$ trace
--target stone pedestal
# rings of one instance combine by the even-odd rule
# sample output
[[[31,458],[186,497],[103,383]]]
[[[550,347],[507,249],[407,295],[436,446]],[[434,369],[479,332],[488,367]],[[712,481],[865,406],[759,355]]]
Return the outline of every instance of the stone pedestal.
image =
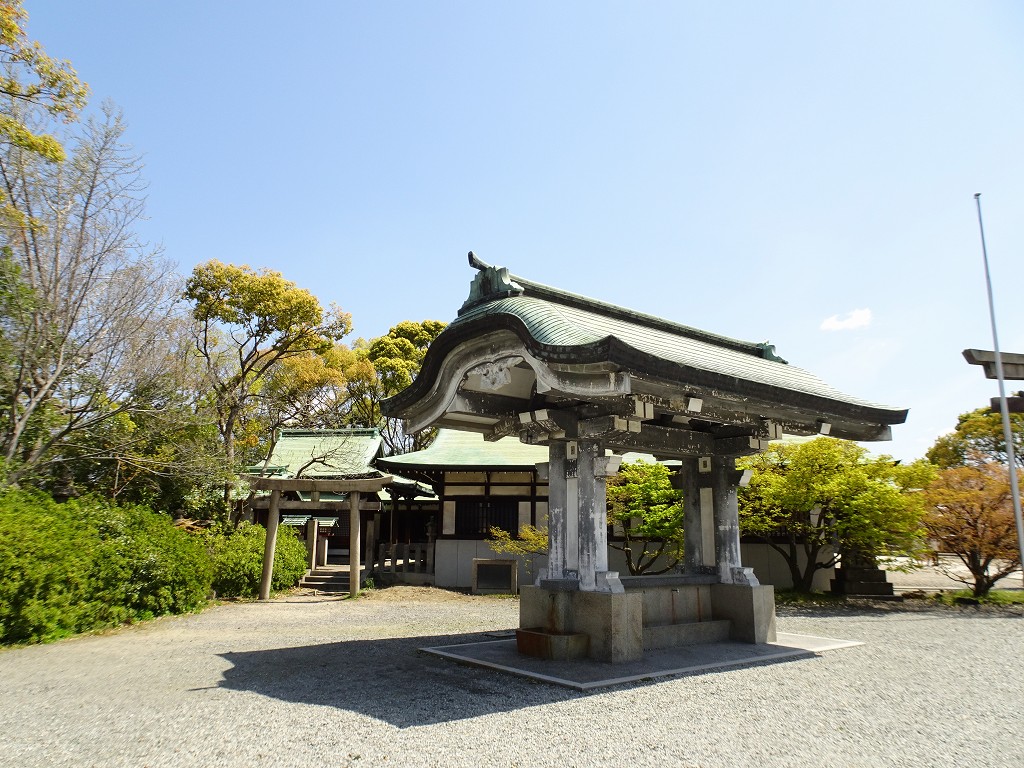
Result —
[[[776,641],[776,625],[774,595],[774,588],[769,585],[760,585],[752,586],[733,584],[712,584],[711,588],[712,612],[716,619],[727,619],[731,621],[730,639],[752,643],[767,643]]]
[[[852,596],[890,597],[894,595],[894,589],[892,584],[887,582],[886,572],[876,566],[866,567],[840,567],[836,569],[835,576],[830,583],[831,593]]]
[[[573,582],[549,583],[549,587],[523,586],[520,595],[520,629],[517,635],[518,650],[526,655],[555,660],[565,660],[586,657],[602,661],[619,662],[639,659],[645,649],[666,648],[728,639],[752,643],[767,643],[776,641],[773,587],[697,582],[686,576],[666,577],[628,577],[624,579],[625,593],[592,592],[577,590]]]
[[[534,634],[549,634],[554,636],[585,635],[588,639],[588,658],[611,662],[633,661],[642,657],[643,649],[642,616],[642,597],[638,594],[548,589],[536,586],[522,586],[520,593],[520,627]]]

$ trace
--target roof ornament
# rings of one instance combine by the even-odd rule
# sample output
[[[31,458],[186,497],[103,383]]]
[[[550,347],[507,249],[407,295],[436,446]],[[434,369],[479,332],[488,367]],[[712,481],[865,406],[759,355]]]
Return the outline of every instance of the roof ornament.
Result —
[[[775,345],[771,344],[767,341],[756,344],[755,347],[759,350],[761,358],[771,361],[788,364],[788,361],[777,355],[775,349]]]
[[[471,250],[468,255],[470,265],[479,271],[471,283],[469,295],[457,314],[461,315],[475,306],[511,296],[521,295],[524,291],[523,287],[512,280],[508,268],[489,265],[477,258]]]

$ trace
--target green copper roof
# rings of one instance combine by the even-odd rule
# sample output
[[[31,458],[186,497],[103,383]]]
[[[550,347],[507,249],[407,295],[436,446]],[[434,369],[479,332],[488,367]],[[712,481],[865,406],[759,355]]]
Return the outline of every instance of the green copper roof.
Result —
[[[293,476],[301,470],[303,477],[332,477],[363,474],[374,471],[371,463],[381,451],[382,439],[376,429],[317,430],[283,429],[269,461],[270,465],[282,468],[283,472],[277,473]]]
[[[380,459],[376,462],[384,468],[399,471],[406,467],[481,468],[532,469],[536,463],[548,461],[547,446],[523,444],[517,437],[508,437],[492,442],[485,441],[482,434],[445,429],[440,429],[434,442],[424,450]]]
[[[536,283],[509,273],[506,268],[487,265],[470,253],[470,263],[478,272],[458,316],[431,344],[420,372],[409,388],[382,403],[384,414],[415,420],[419,406],[427,402],[450,354],[492,334],[514,334],[534,361],[570,375],[593,376],[595,371],[614,371],[629,375],[628,385],[633,394],[695,391],[715,400],[720,412],[727,413],[733,403],[737,414],[751,413],[782,421],[801,433],[813,433],[820,424],[829,424],[838,436],[863,440],[886,439],[888,426],[904,422],[908,411],[871,402],[841,392],[808,371],[785,362],[770,344],[737,340]],[[585,390],[566,390],[561,396],[588,399]],[[526,398],[521,391],[514,395],[523,402],[516,407],[527,408]],[[545,401],[546,395],[533,394],[533,403]]]
[[[591,308],[567,302],[557,303],[549,299],[522,295],[500,299],[471,308],[451,324],[456,326],[489,316],[504,315],[521,321],[532,339],[548,348],[580,348],[603,344],[607,339],[614,338],[628,347],[657,359],[707,373],[869,407],[884,407],[841,393],[807,371],[779,360],[764,357],[760,345],[749,345],[745,350],[742,342],[675,331],[665,324],[653,325],[645,322],[638,316],[634,319],[600,313]]]

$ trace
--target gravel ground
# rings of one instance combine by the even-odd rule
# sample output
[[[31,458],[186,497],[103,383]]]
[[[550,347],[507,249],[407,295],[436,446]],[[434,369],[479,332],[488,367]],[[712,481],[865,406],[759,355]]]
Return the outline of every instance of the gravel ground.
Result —
[[[515,626],[518,604],[514,600],[463,596],[421,588],[394,588],[354,601],[291,595],[268,603],[230,603],[191,616],[162,619],[110,633],[0,652],[0,764],[7,766],[403,766],[880,766],[1019,765],[1024,758],[1024,729],[1018,708],[1024,700],[1024,618],[967,610],[780,609],[779,630],[862,641],[866,645],[810,658],[605,689],[586,694],[452,663],[416,652],[416,647],[481,637],[478,633]]]

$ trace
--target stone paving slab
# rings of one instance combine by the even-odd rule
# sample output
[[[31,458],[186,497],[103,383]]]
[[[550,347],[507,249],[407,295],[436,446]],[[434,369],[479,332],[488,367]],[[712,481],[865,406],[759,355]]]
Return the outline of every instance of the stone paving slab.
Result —
[[[723,668],[815,656],[821,652],[864,645],[860,642],[796,634],[778,633],[776,643],[754,644],[729,641],[646,651],[639,661],[614,664],[594,660],[554,661],[523,656],[518,653],[515,639],[499,639],[487,641],[420,648],[424,652],[461,663],[493,669],[536,680],[584,691],[662,677],[691,674]]]

